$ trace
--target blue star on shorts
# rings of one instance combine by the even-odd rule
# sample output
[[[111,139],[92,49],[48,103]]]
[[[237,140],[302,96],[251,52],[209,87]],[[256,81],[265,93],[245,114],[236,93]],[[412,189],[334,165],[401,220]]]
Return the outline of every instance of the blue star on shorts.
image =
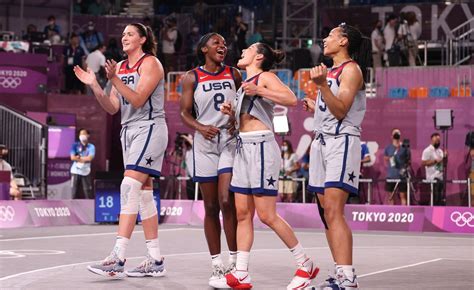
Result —
[[[268,179],[266,179],[268,182],[268,186],[270,186],[270,185],[274,187],[276,186],[274,184],[276,180],[274,180],[272,176]]]
[[[353,171],[347,175],[349,175],[349,182],[350,180],[353,184],[354,182],[354,178],[357,176],[354,175],[354,171]]]
[[[152,166],[151,165],[154,160],[153,161],[151,157],[145,159],[146,161],[146,165]]]

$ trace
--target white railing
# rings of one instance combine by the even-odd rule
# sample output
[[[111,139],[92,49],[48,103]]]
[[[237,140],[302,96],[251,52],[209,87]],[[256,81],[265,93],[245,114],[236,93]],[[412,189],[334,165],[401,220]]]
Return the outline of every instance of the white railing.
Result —
[[[47,144],[46,126],[41,124],[6,106],[0,105],[0,143],[6,145],[9,150],[7,160],[15,170],[15,173],[21,174],[27,178],[31,186],[39,189],[39,193],[41,197],[45,197],[46,191],[46,172]]]

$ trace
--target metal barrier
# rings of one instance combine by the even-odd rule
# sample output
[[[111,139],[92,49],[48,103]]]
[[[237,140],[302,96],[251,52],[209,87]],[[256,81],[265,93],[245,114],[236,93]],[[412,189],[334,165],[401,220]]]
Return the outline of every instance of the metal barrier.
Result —
[[[415,183],[430,184],[430,205],[433,206],[434,204],[434,184],[438,182],[424,179],[422,180],[416,180],[409,178],[405,179],[380,179],[376,180],[372,179],[360,179],[359,183],[368,183],[367,204],[371,204],[371,200],[372,198],[371,194],[372,190],[372,183],[382,182],[395,183],[397,184],[401,182],[407,182],[407,206],[411,205],[411,199],[412,189],[410,185]],[[471,186],[472,180],[469,178],[465,180],[446,180],[445,184],[449,183],[458,184],[467,184],[468,202],[468,207],[471,207]]]
[[[6,106],[0,105],[0,122],[1,126],[0,135],[0,143],[5,144],[9,149],[8,162],[14,167],[16,172],[27,178],[25,186],[38,188],[40,197],[46,197],[46,169],[47,147],[47,127]]]

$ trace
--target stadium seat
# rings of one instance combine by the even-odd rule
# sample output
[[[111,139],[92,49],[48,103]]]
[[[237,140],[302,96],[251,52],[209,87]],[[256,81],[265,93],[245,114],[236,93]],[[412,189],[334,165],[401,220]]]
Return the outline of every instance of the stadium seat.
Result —
[[[426,87],[415,87],[409,89],[409,95],[408,93],[409,98],[419,99],[423,99],[428,97],[428,88]]]
[[[400,99],[406,98],[408,95],[408,91],[406,88],[400,87],[396,87],[394,88],[390,88],[389,91],[389,98]]]
[[[472,96],[471,92],[471,88],[470,87],[463,86],[459,87],[459,91],[457,86],[451,89],[451,96],[454,97],[468,97]]]
[[[429,93],[429,97],[436,98],[444,98],[449,97],[449,88],[447,87],[431,87]]]

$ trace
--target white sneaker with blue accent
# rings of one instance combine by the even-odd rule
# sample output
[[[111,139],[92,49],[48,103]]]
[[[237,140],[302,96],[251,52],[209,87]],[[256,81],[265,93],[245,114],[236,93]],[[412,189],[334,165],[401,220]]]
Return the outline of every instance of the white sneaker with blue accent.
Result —
[[[114,251],[111,254],[98,264],[90,265],[86,268],[90,271],[96,274],[112,278],[123,278],[126,276],[124,272],[124,268],[125,260],[121,261],[118,257]]]
[[[164,260],[163,258],[160,262],[154,259],[149,255],[147,255],[146,259],[138,266],[132,270],[126,271],[126,275],[130,277],[161,277],[165,275],[166,271],[164,267]]]
[[[358,280],[357,282],[357,277],[354,273],[352,279],[348,278],[344,273],[342,270],[338,270],[337,274],[336,275],[337,284],[340,290],[346,290],[359,289]],[[354,272],[354,268],[352,271]]]

